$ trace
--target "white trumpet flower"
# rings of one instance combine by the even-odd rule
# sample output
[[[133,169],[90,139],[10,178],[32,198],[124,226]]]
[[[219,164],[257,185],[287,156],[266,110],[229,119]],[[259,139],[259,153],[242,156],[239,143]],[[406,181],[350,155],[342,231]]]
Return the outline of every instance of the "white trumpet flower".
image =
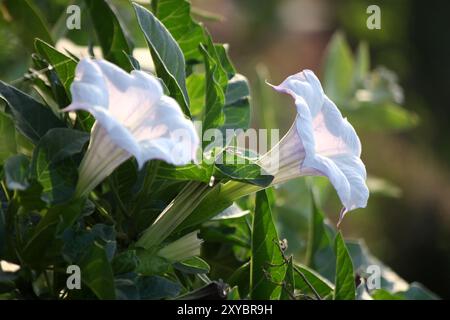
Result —
[[[348,211],[366,206],[369,194],[366,184],[366,169],[360,158],[361,152],[361,143],[353,127],[342,115],[336,106],[324,93],[319,80],[311,70],[305,70],[297,74],[290,76],[278,86],[272,86],[276,91],[288,94],[294,99],[297,111],[297,116],[291,128],[275,147],[259,160],[261,166],[274,176],[274,185],[299,176],[312,175],[326,176],[335,188],[344,206],[341,217]]]
[[[91,137],[88,149],[79,168],[79,178],[76,194],[82,196],[87,194],[108,176],[122,163],[134,155],[140,169],[147,160],[158,159],[176,165],[183,165],[195,160],[196,152],[200,141],[192,122],[186,118],[175,100],[163,94],[163,89],[157,78],[144,72],[135,70],[128,73],[113,64],[104,60],[84,58],[78,63],[74,80],[71,86],[72,102],[64,111],[84,110],[92,114],[96,121],[91,131]]]

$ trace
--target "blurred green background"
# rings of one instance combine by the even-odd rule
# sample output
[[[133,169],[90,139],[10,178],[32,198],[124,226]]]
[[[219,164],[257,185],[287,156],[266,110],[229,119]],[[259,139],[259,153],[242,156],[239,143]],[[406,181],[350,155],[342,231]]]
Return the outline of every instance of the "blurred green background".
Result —
[[[447,17],[450,7],[449,1],[397,0],[393,1],[337,0],[194,0],[194,13],[209,29],[215,41],[230,43],[229,52],[238,70],[249,78],[253,91],[253,127],[280,127],[284,132],[292,122],[294,109],[288,106],[291,101],[273,95],[264,87],[263,80],[279,83],[287,76],[306,68],[322,74],[328,44],[336,30],[341,30],[354,52],[361,40],[369,45],[372,67],[384,66],[396,74],[404,96],[403,107],[417,115],[419,120],[416,126],[402,126],[389,130],[375,130],[355,121],[363,146],[362,158],[372,179],[371,187],[373,191],[368,208],[349,213],[342,226],[346,237],[364,238],[372,253],[408,281],[419,281],[442,297],[450,298],[450,141],[450,130],[448,125],[450,118],[450,23]],[[29,66],[33,43],[29,37],[32,24],[26,17],[12,17],[5,6],[0,5],[0,79],[11,82],[18,87],[26,83],[22,77]],[[301,194],[302,182],[296,181],[278,191],[277,212],[281,236],[288,238],[292,252],[301,251],[306,237],[297,237],[305,227],[304,215],[298,214],[306,204]],[[82,29],[69,31],[65,27],[67,5],[78,1],[56,0],[37,0],[32,2],[41,11],[54,39],[64,36],[81,46],[95,45],[96,41],[82,10]],[[115,0],[117,7],[135,41],[135,47],[144,47],[127,0]],[[381,30],[369,30],[366,26],[367,6],[377,4],[381,10]],[[339,210],[337,198],[333,191],[323,207],[330,219],[336,221]],[[352,114],[345,112],[349,106],[337,104],[352,123]],[[298,193],[283,194],[286,189],[299,189]]]

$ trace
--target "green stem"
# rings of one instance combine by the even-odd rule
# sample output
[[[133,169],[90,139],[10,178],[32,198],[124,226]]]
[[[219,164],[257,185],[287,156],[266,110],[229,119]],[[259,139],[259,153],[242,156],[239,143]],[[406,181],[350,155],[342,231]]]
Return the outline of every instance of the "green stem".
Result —
[[[137,246],[143,247],[147,249],[154,248],[160,245],[193,211],[204,197],[213,189],[201,182],[190,182],[185,187],[165,209],[158,217],[152,225],[143,232],[143,234],[137,242]]]

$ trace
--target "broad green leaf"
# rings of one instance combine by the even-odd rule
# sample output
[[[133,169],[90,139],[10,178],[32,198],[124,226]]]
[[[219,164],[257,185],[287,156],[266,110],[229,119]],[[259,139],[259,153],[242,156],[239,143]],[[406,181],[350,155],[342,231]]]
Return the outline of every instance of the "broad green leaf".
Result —
[[[224,123],[225,119],[223,109],[225,102],[225,95],[224,91],[227,83],[225,71],[216,59],[216,53],[213,45],[206,46],[200,45],[204,60],[206,72],[206,83],[205,88],[206,92],[205,109],[203,117],[203,130],[205,131],[209,129],[221,127]],[[205,147],[205,143],[209,143],[205,141],[203,146]]]
[[[201,73],[193,73],[187,77],[186,82],[187,89],[190,100],[190,107],[192,116],[196,117],[200,117],[204,109],[205,103],[205,89],[206,85],[205,74]]]
[[[325,93],[338,105],[344,104],[351,94],[353,74],[354,64],[353,56],[349,46],[343,34],[337,31],[333,36],[328,46],[323,73],[323,84]]]
[[[260,166],[253,162],[248,163],[218,164],[215,165],[216,169],[215,176],[219,178],[224,177],[232,180],[244,182],[258,186],[262,187],[266,187],[270,185],[274,177],[265,172]]]
[[[139,25],[143,33],[150,48],[157,74],[163,80],[170,92],[171,96],[177,100],[186,115],[190,117],[189,104],[189,98],[187,92],[186,85],[185,60],[182,52],[176,41],[164,25],[147,9],[135,3],[133,3]]]
[[[207,183],[209,182],[213,173],[214,165],[203,162],[197,165],[195,164],[191,164],[180,166],[176,166],[165,163],[161,163],[158,167],[157,176],[164,179],[183,180],[190,180],[201,181]]]
[[[113,271],[115,275],[120,274],[124,274],[135,271],[139,263],[139,259],[137,255],[135,250],[127,250],[115,256],[112,262],[112,265]]]
[[[14,155],[6,160],[4,168],[6,184],[9,190],[26,190],[30,185],[29,177],[30,165],[29,159],[23,155]]]
[[[225,121],[222,129],[241,129],[245,130],[249,127],[251,110],[250,109],[250,93],[248,80],[242,75],[236,74],[229,81],[227,86],[225,103],[224,110]]]
[[[200,44],[205,42],[205,33],[202,26],[192,19],[191,14],[191,4],[185,0],[158,0],[154,8],[156,15],[169,31],[179,45],[184,55],[185,59],[188,63],[200,61],[202,57],[198,49]]]
[[[327,230],[324,214],[318,207],[313,196],[312,197],[312,215],[310,218],[310,222],[308,242],[307,251],[306,264],[313,269],[317,271],[331,281],[335,274],[335,255],[333,249],[333,245],[332,238]]]
[[[70,86],[75,76],[75,71],[77,63],[73,58],[63,53],[58,51],[57,49],[45,42],[40,39],[36,39],[35,44],[36,52],[40,55],[52,66],[56,73],[62,85],[64,86],[67,96],[70,97]]]
[[[65,230],[73,225],[82,212],[84,200],[75,200],[65,204],[54,206],[46,211],[45,214],[33,231],[31,236],[26,243],[22,252],[22,259],[32,266],[37,266],[42,267],[55,260],[54,255],[60,255],[63,243],[59,240]]]
[[[285,273],[285,266],[279,266],[285,262],[278,246],[279,239],[277,233],[274,223],[266,191],[264,190],[258,192],[256,196],[255,209],[252,230],[252,245],[250,287],[250,294],[252,299],[278,299],[281,287],[277,287],[274,283],[279,283],[283,280]]]
[[[93,243],[82,258],[79,264],[81,271],[81,281],[90,288],[99,299],[116,299],[113,274],[104,246],[103,247],[97,243]]]
[[[2,112],[0,112],[0,165],[2,165],[5,160],[9,157],[15,154],[17,150],[15,135],[15,128],[12,119]]]
[[[209,273],[210,269],[210,267],[207,262],[202,259],[199,257],[192,257],[176,263],[175,262],[174,267],[177,269],[185,273],[192,274],[198,274]]]
[[[392,293],[384,289],[377,289],[373,291],[370,294],[374,300],[404,300],[404,298],[402,295],[398,294]]]
[[[173,281],[163,277],[159,276],[151,276],[149,277],[140,277],[137,283],[141,299],[150,300],[162,299],[167,298],[173,298],[177,296],[181,291],[181,287],[179,283]]]
[[[19,1],[15,0],[5,0],[1,3],[5,4],[9,14],[12,18],[11,22],[18,32],[24,46],[29,48],[31,53],[33,49],[34,38],[40,38],[49,43],[53,43],[53,41],[48,28],[41,14],[38,9],[31,0],[23,0]]]
[[[341,233],[339,232],[336,236],[335,242],[336,264],[335,291],[334,296],[334,300],[355,300],[356,294],[355,279],[353,269],[353,264],[345,243]]]
[[[82,228],[76,227],[65,230],[62,236],[62,240],[64,241],[64,245],[62,249],[62,254],[67,262],[71,264],[76,264],[83,255],[89,248],[92,245],[96,242],[101,245],[105,252],[109,261],[111,261],[117,248],[116,239],[116,233],[113,226],[102,224],[96,224],[88,230]]]
[[[116,64],[127,71],[131,71],[131,66],[127,55],[131,55],[132,50],[132,46],[127,36],[123,23],[120,21],[119,16],[115,8],[109,0],[85,0],[92,21],[104,58]]]
[[[295,282],[293,264],[293,259],[291,256],[288,261],[287,266],[286,273],[283,282],[283,286],[280,297],[280,300],[294,300],[295,298]]]
[[[231,286],[237,286],[240,296],[243,298],[247,297],[250,291],[250,262],[246,262],[233,272],[233,273],[227,281],[227,283]]]
[[[46,134],[50,129],[64,127],[64,123],[54,115],[54,114],[51,110],[32,98],[32,97],[9,85],[1,81],[0,82],[0,97],[6,101],[9,107],[7,111],[11,113],[17,129],[35,144],[39,142],[40,138]]]
[[[227,298],[227,300],[241,300],[240,293],[239,295],[239,290],[237,286],[233,286],[228,293]]]
[[[75,186],[77,178],[77,164],[72,156],[81,152],[84,146],[89,139],[89,135],[85,132],[64,128],[58,128],[49,131],[41,140],[34,151],[31,169],[31,174],[43,187],[42,200],[52,204],[64,202],[70,198],[75,190]]]
[[[334,286],[327,279],[323,277],[315,271],[303,265],[298,264],[294,266],[302,273],[303,277],[297,272],[294,273],[295,283],[295,288],[304,294],[310,295],[311,297],[315,297],[313,290],[308,286],[311,285],[320,297],[321,299],[330,298],[333,296]],[[304,278],[308,281],[307,283]]]
[[[136,271],[140,274],[147,276],[159,274],[163,274],[167,272],[170,266],[170,262],[166,259],[162,257],[158,256],[151,250],[138,250],[137,252],[139,260],[139,263],[137,267]]]

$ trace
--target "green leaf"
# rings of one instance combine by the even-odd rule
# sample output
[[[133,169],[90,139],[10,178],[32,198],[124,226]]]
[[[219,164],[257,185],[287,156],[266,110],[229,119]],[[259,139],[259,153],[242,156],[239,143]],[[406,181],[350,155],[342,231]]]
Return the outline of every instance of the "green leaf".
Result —
[[[157,74],[163,80],[170,92],[171,96],[177,100],[185,114],[190,117],[189,104],[189,100],[186,87],[186,83],[185,62],[183,54],[177,43],[165,26],[147,9],[135,3],[133,3],[139,25],[143,33],[150,48]]]
[[[35,38],[40,38],[50,43],[53,43],[52,38],[45,22],[37,7],[34,5],[33,1],[27,0],[18,1],[16,0],[4,0],[2,3],[6,5],[8,12],[11,16],[13,25],[17,30],[20,36],[21,41],[26,48],[28,45],[31,53],[33,49],[33,43]]]
[[[15,154],[17,151],[14,123],[13,123],[12,119],[5,114],[0,111],[0,165],[2,165],[5,160],[9,157]]]
[[[334,300],[355,300],[356,294],[355,279],[353,269],[353,264],[345,243],[341,233],[339,232],[336,236],[335,242],[336,262],[336,270],[335,287]]]
[[[239,293],[242,298],[247,297],[247,296],[250,291],[250,262],[246,262],[233,272],[233,273],[230,277],[227,282],[230,286],[237,286],[238,288]]]
[[[89,135],[85,132],[64,128],[57,128],[49,131],[41,140],[34,151],[31,169],[31,174],[43,187],[42,201],[52,204],[60,203],[67,200],[74,194],[77,177],[77,162],[71,157],[81,152],[84,146],[89,139]]]
[[[64,231],[72,225],[80,215],[84,206],[83,200],[75,200],[66,204],[54,206],[46,211],[45,214],[38,224],[33,230],[31,235],[23,249],[22,256],[25,262],[33,266],[42,267],[55,260],[54,254],[60,256],[61,250],[63,243],[58,239],[62,236]]]
[[[156,6],[155,11],[158,18],[165,26],[179,45],[187,62],[196,62],[200,61],[202,57],[198,49],[200,44],[206,42],[205,37],[205,33],[201,25],[192,19],[191,14],[191,4],[185,0],[158,0]]]
[[[157,176],[159,177],[157,178],[178,180],[185,181],[201,181],[207,183],[210,181],[214,169],[214,165],[203,162],[197,165],[195,164],[191,164],[180,166],[176,166],[163,162],[162,161],[158,167]]]
[[[148,276],[158,274],[163,274],[167,272],[170,266],[170,262],[166,259],[162,257],[155,255],[153,251],[149,250],[139,250],[137,251],[139,262],[136,272],[143,275]]]
[[[54,115],[51,110],[32,98],[32,97],[9,85],[1,81],[0,82],[0,97],[6,101],[9,107],[6,110],[12,114],[16,127],[20,132],[28,138],[35,144],[39,143],[40,138],[46,134],[50,129],[55,128],[64,127],[64,123]]]
[[[109,263],[105,249],[97,243],[94,243],[82,258],[79,264],[81,271],[81,281],[90,288],[99,299],[116,299],[113,274],[110,263]]]
[[[205,131],[209,129],[221,127],[224,123],[225,119],[223,109],[225,102],[225,95],[224,91],[226,88],[227,83],[225,71],[217,60],[214,59],[216,55],[214,46],[211,44],[206,47],[200,44],[200,46],[204,59],[206,74],[206,83],[205,88],[206,92],[205,109],[203,121],[203,130]],[[209,143],[205,140],[204,145],[205,148],[205,143]]]
[[[310,220],[308,243],[306,258],[306,264],[313,269],[317,271],[331,281],[335,274],[335,255],[333,249],[333,244],[331,236],[327,229],[327,223],[326,225],[324,214],[317,205],[313,196],[312,197],[312,210]]]
[[[251,289],[250,294],[252,299],[277,299],[280,294],[280,288],[273,283],[279,283],[283,280],[285,273],[285,266],[278,266],[284,263],[283,257],[279,249],[278,244],[279,240],[273,219],[267,195],[265,190],[257,192],[255,206],[255,211],[252,229],[253,230],[252,237],[251,274],[250,285]]]
[[[139,263],[139,259],[137,255],[135,250],[127,250],[115,256],[112,262],[112,267],[115,275],[118,274],[124,274],[135,271]]]
[[[301,264],[297,264],[295,267],[299,270],[310,284],[306,283],[304,279],[297,273],[294,274],[295,282],[295,288],[304,294],[307,294],[314,297],[314,293],[309,285],[311,285],[317,293],[322,299],[332,296],[334,291],[334,286],[327,279],[323,277],[315,271]]]
[[[240,294],[239,293],[239,289],[236,285],[229,290],[227,297],[227,300],[241,300]]]
[[[227,86],[224,110],[225,121],[222,129],[246,129],[249,127],[250,119],[250,93],[249,84],[247,78],[240,74],[235,74],[229,81]]]
[[[294,289],[295,291],[295,282],[293,264],[293,259],[291,256],[288,261],[286,272],[283,282],[283,286],[280,297],[280,300],[294,300],[295,294]]]
[[[30,185],[29,178],[29,172],[30,164],[29,160],[26,156],[22,155],[16,155],[7,159],[4,167],[6,184],[9,190],[24,190],[28,189]]]
[[[263,187],[268,187],[273,180],[273,176],[265,172],[259,165],[248,159],[242,159],[242,162],[246,161],[248,163],[242,163],[238,160],[232,161],[231,160],[232,164],[216,164],[215,166],[216,168],[215,177],[220,178],[227,178],[232,180],[244,182],[258,186]]]
[[[373,291],[370,294],[374,300],[404,300],[404,298],[403,296],[399,294],[395,294],[388,291],[384,289],[377,289]]]
[[[52,66],[65,90],[68,97],[70,97],[70,86],[75,76],[75,71],[77,63],[73,58],[63,53],[58,51],[57,49],[45,42],[40,39],[35,39],[35,48],[37,53],[41,56]]]
[[[192,257],[176,263],[174,265],[175,268],[185,273],[192,274],[200,274],[209,273],[210,271],[210,267],[207,262],[200,258],[201,257],[194,257],[196,256]]]
[[[345,103],[351,93],[354,65],[353,56],[349,46],[343,34],[337,31],[333,36],[328,47],[325,62],[325,66],[323,74],[323,85],[325,93],[338,105]]]
[[[131,66],[127,54],[131,56],[132,46],[126,32],[123,24],[120,20],[115,8],[109,0],[85,0],[97,36],[104,58],[114,63],[127,71],[131,71]]]
[[[201,73],[193,73],[187,77],[186,82],[187,89],[190,100],[190,108],[192,116],[197,117],[201,117],[205,104],[205,90],[206,85],[205,74]]]
[[[143,277],[139,278],[138,283],[138,287],[141,299],[149,299],[153,300],[167,298],[173,298],[177,296],[181,291],[181,287],[179,283],[172,281],[160,276],[152,276],[148,277]]]

